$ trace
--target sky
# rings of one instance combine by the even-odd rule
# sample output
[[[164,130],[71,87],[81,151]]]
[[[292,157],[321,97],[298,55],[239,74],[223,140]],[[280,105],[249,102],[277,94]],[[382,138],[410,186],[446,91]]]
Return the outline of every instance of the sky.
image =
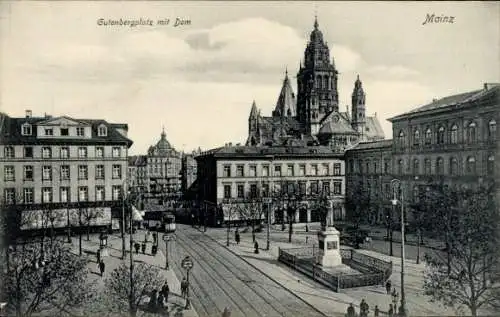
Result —
[[[248,133],[248,117],[253,99],[264,115],[270,115],[276,104],[286,68],[294,84],[293,89],[297,91],[295,77],[316,16],[339,73],[339,99],[342,112],[349,105],[355,79],[359,73],[366,95],[367,115],[377,114],[387,138],[392,138],[392,128],[388,118],[430,102],[435,98],[482,88],[485,82],[500,82],[500,3],[492,2],[263,2],[167,2],[129,2],[39,1],[15,2],[1,1],[0,9],[0,110],[11,116],[22,116],[28,108],[36,116],[51,115],[78,118],[106,119],[109,123],[128,123],[130,139],[134,142],[129,154],[144,154],[149,146],[157,142],[164,126],[169,141],[178,150],[190,151],[195,148],[209,149],[228,143],[245,143]],[[152,20],[154,25],[99,25],[99,20]],[[436,17],[453,16],[453,23],[424,23],[426,16],[432,14]],[[190,21],[189,25],[174,26],[177,18]],[[170,20],[168,25],[158,25],[157,20]]]

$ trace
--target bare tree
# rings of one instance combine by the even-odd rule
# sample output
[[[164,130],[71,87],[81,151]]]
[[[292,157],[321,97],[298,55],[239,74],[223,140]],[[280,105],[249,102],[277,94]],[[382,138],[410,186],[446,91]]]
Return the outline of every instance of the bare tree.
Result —
[[[134,263],[132,274],[132,279],[130,279],[131,267],[123,262],[121,265],[112,272],[110,277],[105,280],[105,284],[106,292],[110,298],[113,306],[109,308],[122,313],[126,311],[132,317],[136,316],[141,304],[153,290],[160,289],[163,284],[162,280],[158,278],[160,271],[157,267],[143,263]]]
[[[241,218],[250,221],[251,226],[252,230],[252,239],[254,243],[256,238],[255,233],[255,225],[261,221],[263,216],[262,199],[257,191],[255,194],[250,192],[245,195],[247,197],[243,203],[239,204],[239,211]]]
[[[90,239],[90,228],[92,224],[92,222],[100,218],[101,217],[103,217],[103,213],[102,209],[96,208],[82,208],[81,215],[82,213],[83,226],[84,224],[86,228],[87,240],[88,242]]]

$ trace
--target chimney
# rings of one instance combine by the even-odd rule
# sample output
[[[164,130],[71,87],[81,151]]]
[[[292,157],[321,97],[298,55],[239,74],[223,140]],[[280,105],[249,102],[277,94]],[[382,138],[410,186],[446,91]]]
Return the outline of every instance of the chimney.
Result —
[[[25,112],[26,118],[31,118],[32,116],[32,111],[30,110],[26,110]]]

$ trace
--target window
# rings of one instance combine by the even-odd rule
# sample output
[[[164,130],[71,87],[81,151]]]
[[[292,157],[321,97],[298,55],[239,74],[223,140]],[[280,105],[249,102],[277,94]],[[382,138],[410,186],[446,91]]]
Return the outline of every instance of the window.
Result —
[[[256,173],[257,167],[255,165],[251,165],[249,168],[249,176],[252,177],[256,177],[257,171]]]
[[[61,147],[60,150],[60,154],[61,158],[69,158],[69,148],[67,147]]]
[[[305,174],[306,167],[305,164],[301,164],[300,166],[299,164],[299,176],[305,176],[306,172]]]
[[[472,156],[467,158],[466,166],[466,170],[468,174],[472,174],[476,173],[476,162],[475,157]]]
[[[419,130],[415,130],[414,133],[413,141],[413,145],[419,145],[420,143],[420,137]]]
[[[318,192],[318,181],[312,181],[310,184],[311,195],[312,194],[317,194]]]
[[[436,162],[436,173],[439,175],[444,175],[444,163],[443,158],[439,157]]]
[[[224,198],[228,199],[231,198],[231,185],[224,185]]]
[[[336,176],[340,176],[341,174],[341,164],[339,163],[334,163],[333,166],[333,175]]]
[[[366,161],[365,164],[365,171],[368,175],[370,172],[370,161]]]
[[[30,124],[26,123],[22,125],[22,135],[32,135],[32,126]]]
[[[7,146],[4,148],[4,152],[5,158],[13,158],[15,157],[15,153],[14,148],[13,146]]]
[[[24,150],[24,157],[27,158],[33,158],[33,148],[31,147],[25,147]]]
[[[334,189],[333,187],[334,195],[341,195],[342,193],[342,188],[341,190],[342,183],[340,182],[334,182],[333,185]]]
[[[96,189],[96,201],[104,201],[105,199],[105,190],[104,186],[96,186],[95,191]]]
[[[107,130],[106,126],[100,126],[98,129],[98,136],[106,136],[107,134]]]
[[[70,188],[68,187],[61,187],[60,190],[60,202],[69,202],[70,200]]]
[[[262,175],[266,177],[269,176],[269,167],[268,165],[264,165],[262,168]]]
[[[330,182],[328,181],[324,181],[322,184],[322,193],[326,195],[329,195],[330,193]]]
[[[243,177],[244,175],[244,166],[242,165],[237,165],[236,176],[239,177]]]
[[[374,169],[375,170],[373,170],[376,175],[378,171],[377,165],[377,163],[375,160],[373,164]]]
[[[50,166],[43,166],[42,169],[42,180],[47,181],[53,180],[52,179],[52,167]]]
[[[420,174],[419,159],[414,159],[413,164],[413,172],[415,175],[419,175]]]
[[[431,175],[431,160],[429,159],[425,159],[424,162],[424,171],[425,175]]]
[[[15,181],[15,170],[14,166],[4,166],[4,181]]]
[[[5,204],[9,205],[14,204],[15,204],[15,197],[16,193],[15,192],[15,188],[5,188],[4,193],[5,200]]]
[[[244,198],[244,185],[242,184],[238,184],[237,187],[237,198]]]
[[[87,156],[87,148],[85,147],[79,147],[78,150],[78,154],[79,158],[86,158]]]
[[[250,184],[250,198],[256,198],[258,196],[257,193],[257,185],[255,184]]]
[[[476,141],[476,126],[475,122],[472,122],[468,125],[467,130],[467,142],[470,143],[475,143]]]
[[[454,176],[457,175],[458,175],[458,161],[457,159],[452,157],[451,159],[450,157],[450,174]]]
[[[312,176],[316,176],[318,173],[318,166],[314,164],[312,165],[311,166],[311,174]]]
[[[96,165],[95,173],[96,171],[95,178],[98,179],[103,179],[105,178],[105,174],[104,165]]]
[[[49,147],[43,147],[42,150],[42,158],[51,158],[52,156],[51,148]]]
[[[223,177],[231,177],[231,169],[230,165],[224,165],[223,168]]]
[[[112,150],[112,156],[115,157],[120,157],[120,147],[113,147]]]
[[[269,184],[267,183],[263,183],[262,186],[262,193],[263,197],[268,197],[269,195]]]
[[[494,168],[495,160],[494,155],[490,155],[489,157],[488,155],[487,166],[487,171],[489,174],[493,174],[494,172]]]
[[[453,144],[457,144],[458,142],[458,129],[457,125],[453,125],[451,128],[451,143]]]
[[[33,181],[33,166],[27,165],[28,166],[24,166],[23,174],[25,176],[23,177],[25,181]]]
[[[299,191],[300,195],[306,195],[306,182],[302,182],[304,181],[300,182],[299,183]]]
[[[404,147],[405,139],[405,135],[403,131],[401,130],[398,135],[398,145],[402,147],[403,145]]]
[[[32,204],[34,201],[34,189],[32,188],[24,188],[23,195],[23,200],[25,204]]]
[[[104,156],[104,147],[96,147],[96,157],[101,158],[105,157]]]
[[[398,174],[401,175],[403,174],[403,160],[401,159],[399,160],[398,161]]]
[[[82,127],[78,127],[76,128],[77,136],[85,136],[85,129]]]
[[[121,179],[122,175],[121,170],[121,165],[113,165],[112,170],[112,178],[115,179]]]
[[[79,188],[78,186],[78,200],[82,202],[83,201],[88,201],[88,187],[84,186],[80,186]]]
[[[68,136],[69,134],[69,129],[67,128],[61,128],[60,131],[61,136]]]
[[[81,180],[87,180],[88,178],[88,167],[85,165],[79,165],[78,168],[78,179]]]
[[[281,167],[280,165],[276,165],[274,168],[274,176],[282,177],[281,176]]]
[[[445,128],[441,126],[440,128],[439,126],[437,137],[437,143],[440,144],[444,144],[445,142]]]
[[[496,138],[496,131],[497,129],[496,122],[493,118],[490,122],[489,120],[488,129],[488,138],[491,140],[495,140]]]
[[[44,130],[44,134],[47,136],[53,136],[53,128],[45,128]]]
[[[322,167],[323,175],[327,176],[325,175],[329,175],[329,164],[323,164],[323,169]]]
[[[112,200],[121,200],[122,198],[122,187],[118,185],[114,185],[113,187],[112,185]]]
[[[429,128],[427,128],[425,132],[425,144],[428,145],[432,143],[432,130]]]
[[[294,176],[294,166],[292,165],[288,165],[287,168],[287,175],[290,176]]]
[[[413,188],[413,201],[416,203],[418,203],[420,199],[419,198],[420,193],[419,192],[419,188],[416,184]]]
[[[44,188],[42,188],[42,203],[45,203],[52,202],[53,198],[52,192],[52,188],[46,187]]]
[[[389,162],[386,158],[386,160],[384,160],[384,172],[385,174],[389,173]]]

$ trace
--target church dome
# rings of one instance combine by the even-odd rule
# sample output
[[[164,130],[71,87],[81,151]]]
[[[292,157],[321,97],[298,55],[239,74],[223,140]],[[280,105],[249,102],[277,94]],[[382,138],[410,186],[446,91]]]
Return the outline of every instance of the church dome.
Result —
[[[155,153],[155,155],[166,156],[172,149],[171,145],[166,138],[166,134],[164,130],[163,130],[161,134],[161,138],[160,139],[154,146],[150,147],[149,152],[151,153]]]
[[[316,17],[314,25],[314,30],[311,32],[310,37],[310,42],[315,43],[322,43],[323,41],[323,35],[321,31],[319,29],[319,25]]]

